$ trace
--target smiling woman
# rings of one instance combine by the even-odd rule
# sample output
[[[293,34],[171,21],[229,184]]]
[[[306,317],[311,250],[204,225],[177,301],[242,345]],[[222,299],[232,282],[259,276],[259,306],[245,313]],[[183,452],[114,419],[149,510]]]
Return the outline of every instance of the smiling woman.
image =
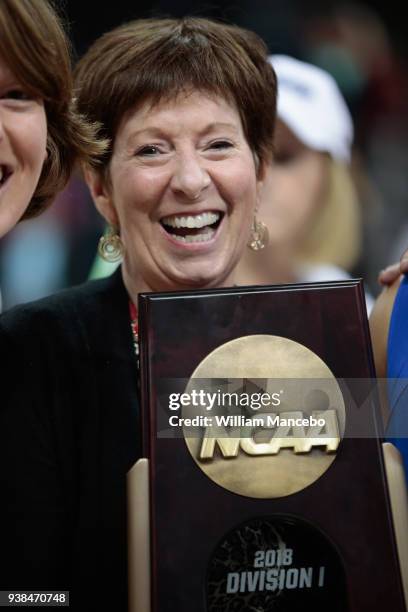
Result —
[[[3,235],[23,214],[36,188],[47,154],[46,149],[47,127],[46,117],[43,102],[28,94],[0,57],[0,104],[1,108],[0,127],[1,162],[0,171],[0,194],[1,202],[0,231]]]
[[[272,150],[276,97],[275,75],[267,59],[265,45],[254,33],[203,19],[136,20],[100,37],[80,61],[76,71],[76,109],[98,127],[98,139],[110,141],[106,152],[93,155],[84,172],[96,205],[113,230],[102,239],[102,251],[110,257],[123,254],[122,268],[110,278],[89,283],[5,314],[0,322],[0,349],[9,363],[7,380],[2,385],[2,409],[0,413],[0,488],[7,493],[7,502],[0,505],[0,560],[6,561],[0,571],[9,588],[24,584],[26,588],[62,588],[71,591],[70,609],[127,611],[126,499],[125,474],[140,456],[140,415],[137,366],[134,344],[137,319],[134,313],[138,292],[219,287],[233,284],[236,265],[250,236],[264,169]]]
[[[95,129],[75,112],[72,105],[72,79],[68,42],[59,20],[50,3],[45,0],[1,0],[0,5],[0,238],[22,218],[28,218],[41,213],[67,181],[77,158],[88,160],[104,150],[105,143],[95,141]]]
[[[135,303],[139,292],[143,291],[231,285],[233,270],[248,239],[251,222],[256,206],[259,181],[255,171],[255,158],[245,136],[237,108],[218,96],[188,90],[180,92],[173,100],[160,102],[153,106],[148,102],[129,113],[118,129],[111,159],[109,184],[97,173],[88,173],[88,180],[97,206],[110,224],[121,229],[120,234],[125,250],[123,271],[125,284]]]
[[[123,278],[128,291],[135,301],[139,291],[223,286],[233,283],[233,271],[248,238],[265,164],[271,155],[276,87],[273,72],[267,68],[264,45],[254,33],[202,20],[188,19],[180,22],[169,20],[143,20],[126,25],[101,37],[81,60],[76,72],[78,108],[101,126],[101,137],[108,137],[113,145],[103,161],[104,171],[87,171],[87,179],[97,207],[110,224],[117,230],[124,248]]]

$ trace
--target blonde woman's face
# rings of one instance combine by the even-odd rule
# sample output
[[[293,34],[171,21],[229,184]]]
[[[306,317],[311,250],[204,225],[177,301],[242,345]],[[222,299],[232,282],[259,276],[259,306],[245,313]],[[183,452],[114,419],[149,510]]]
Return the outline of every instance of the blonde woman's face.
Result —
[[[316,215],[324,204],[328,188],[329,160],[328,155],[309,149],[292,133],[284,123],[278,120],[275,141],[275,154],[273,162],[266,171],[262,192],[261,215],[268,227],[272,246],[282,246],[287,245],[293,248],[300,243],[311,226]]]
[[[34,193],[38,183],[46,156],[47,124],[44,106],[42,101],[33,99],[12,73],[7,65],[0,56],[0,237],[7,233],[18,221],[25,211]]]

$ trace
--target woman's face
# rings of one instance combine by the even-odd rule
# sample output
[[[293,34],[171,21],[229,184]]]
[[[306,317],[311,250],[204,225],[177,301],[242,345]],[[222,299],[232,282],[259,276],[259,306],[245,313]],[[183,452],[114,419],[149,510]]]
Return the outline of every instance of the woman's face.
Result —
[[[222,98],[208,96],[201,92],[192,91],[153,106],[147,103],[126,115],[117,132],[110,167],[110,184],[103,183],[99,177],[92,175],[91,187],[97,206],[111,224],[120,228],[120,235],[125,248],[124,267],[125,283],[136,291],[222,286],[232,283],[232,272],[246,244],[258,196],[259,182],[256,175],[254,157],[245,137],[238,111]]]
[[[46,155],[47,125],[45,111],[42,101],[34,99],[29,95],[10,71],[7,65],[0,57],[0,237],[9,231],[18,221],[25,211],[34,193],[38,183]]]
[[[265,171],[261,208],[262,218],[268,226],[271,246],[282,246],[287,245],[291,248],[296,248],[304,237],[323,203],[327,193],[330,160],[328,155],[312,150],[302,143],[284,123],[278,120],[275,135],[275,157],[273,163]]]

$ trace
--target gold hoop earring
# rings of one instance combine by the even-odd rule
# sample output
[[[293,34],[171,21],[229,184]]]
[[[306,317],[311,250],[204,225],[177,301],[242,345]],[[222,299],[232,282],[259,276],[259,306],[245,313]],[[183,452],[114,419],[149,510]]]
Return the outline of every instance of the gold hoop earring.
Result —
[[[114,228],[110,227],[106,233],[100,238],[98,246],[98,252],[101,257],[106,261],[112,263],[120,261],[123,257],[124,249],[123,244],[119,235]]]
[[[250,237],[247,245],[250,249],[254,251],[258,251],[264,249],[267,245],[269,241],[269,235],[267,226],[261,221],[257,221],[256,215],[254,215],[251,231]]]

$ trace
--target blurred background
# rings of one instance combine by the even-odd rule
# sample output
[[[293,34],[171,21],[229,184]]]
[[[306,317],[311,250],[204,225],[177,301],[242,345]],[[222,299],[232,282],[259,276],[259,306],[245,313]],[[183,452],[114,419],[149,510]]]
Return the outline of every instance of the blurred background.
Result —
[[[221,2],[201,3],[183,0],[141,1],[118,0],[107,6],[95,1],[73,0],[57,2],[68,23],[77,58],[85,51],[94,38],[122,22],[138,17],[195,15],[213,17],[252,29],[264,39],[271,53],[285,53],[323,67],[334,76],[351,111],[355,126],[352,167],[359,195],[363,224],[361,256],[350,274],[363,277],[373,297],[378,295],[377,275],[379,270],[398,258],[408,244],[408,86],[406,25],[401,11],[395,11],[395,3],[298,0],[240,0]],[[77,174],[47,213],[37,219],[21,223],[0,243],[0,280],[4,310],[15,304],[41,297],[60,289],[87,280],[94,259],[98,240],[105,226],[92,205],[86,186]]]

